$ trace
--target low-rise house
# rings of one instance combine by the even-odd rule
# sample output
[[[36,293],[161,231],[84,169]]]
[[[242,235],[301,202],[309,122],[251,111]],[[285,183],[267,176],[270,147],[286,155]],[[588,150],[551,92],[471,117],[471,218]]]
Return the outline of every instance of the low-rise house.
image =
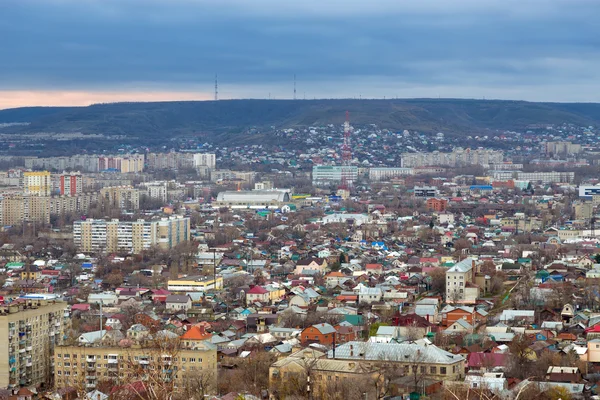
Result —
[[[166,299],[166,309],[173,311],[185,311],[189,310],[192,306],[192,301],[190,297],[186,295],[168,295]]]
[[[256,302],[265,304],[269,304],[270,300],[269,291],[262,287],[258,285],[253,285],[246,293],[246,304],[252,304]]]
[[[381,288],[375,287],[377,288],[363,287],[358,293],[358,299],[359,303],[363,303],[370,304],[381,301],[383,294]]]
[[[522,325],[520,326],[528,325],[534,323],[535,319],[535,310],[504,310],[500,316],[500,322],[507,324],[514,325]]]
[[[300,337],[301,343],[305,345],[313,343],[318,343],[324,345],[332,345],[335,341],[336,330],[335,327],[327,323],[320,323],[308,327],[302,330]]]

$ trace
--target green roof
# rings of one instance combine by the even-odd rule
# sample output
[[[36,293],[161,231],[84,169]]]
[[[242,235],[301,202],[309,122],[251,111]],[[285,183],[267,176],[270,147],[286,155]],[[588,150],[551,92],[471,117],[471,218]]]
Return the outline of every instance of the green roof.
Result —
[[[343,320],[347,322],[348,322],[354,326],[359,326],[363,324],[363,316],[361,315],[344,315],[344,316]]]

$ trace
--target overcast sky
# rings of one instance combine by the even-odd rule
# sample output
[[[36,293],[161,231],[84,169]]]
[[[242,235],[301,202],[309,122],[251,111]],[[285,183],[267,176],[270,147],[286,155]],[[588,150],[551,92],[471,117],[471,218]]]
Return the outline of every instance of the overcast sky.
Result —
[[[596,0],[63,0],[0,0],[0,108],[28,105],[83,104],[98,102],[139,100],[213,99],[214,77],[218,73],[220,98],[292,98],[294,73],[297,77],[297,98],[363,97],[449,97],[519,99],[537,101],[600,101],[600,1]]]

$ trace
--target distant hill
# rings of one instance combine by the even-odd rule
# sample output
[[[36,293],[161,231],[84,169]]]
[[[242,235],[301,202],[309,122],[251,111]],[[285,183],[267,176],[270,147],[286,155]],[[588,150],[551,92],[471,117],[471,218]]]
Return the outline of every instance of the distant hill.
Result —
[[[480,131],[484,129],[522,129],[531,124],[554,124],[571,123],[579,125],[600,125],[600,103],[540,103],[516,101],[433,99],[363,100],[339,99],[333,100],[235,100],[184,102],[119,103],[93,105],[88,107],[32,107],[0,110],[0,123],[13,122],[30,122],[29,126],[11,127],[10,130],[22,133],[49,132],[70,132],[97,133],[153,139],[201,133],[228,141],[235,140],[238,135],[251,127],[267,132],[272,127],[279,128],[343,123],[345,111],[350,111],[352,124],[356,125],[375,124],[383,128],[416,130],[426,132],[462,133]]]

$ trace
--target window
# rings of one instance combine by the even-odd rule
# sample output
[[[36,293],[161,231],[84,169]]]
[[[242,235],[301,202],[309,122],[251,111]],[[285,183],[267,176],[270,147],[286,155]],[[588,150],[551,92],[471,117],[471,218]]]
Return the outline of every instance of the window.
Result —
[[[446,367],[441,367],[440,370],[440,374],[445,375],[446,373]]]
[[[425,374],[426,372],[426,367],[422,366],[420,366],[420,372],[421,374]]]
[[[431,367],[430,368],[430,373],[433,374],[437,374],[437,367],[433,366]]]

